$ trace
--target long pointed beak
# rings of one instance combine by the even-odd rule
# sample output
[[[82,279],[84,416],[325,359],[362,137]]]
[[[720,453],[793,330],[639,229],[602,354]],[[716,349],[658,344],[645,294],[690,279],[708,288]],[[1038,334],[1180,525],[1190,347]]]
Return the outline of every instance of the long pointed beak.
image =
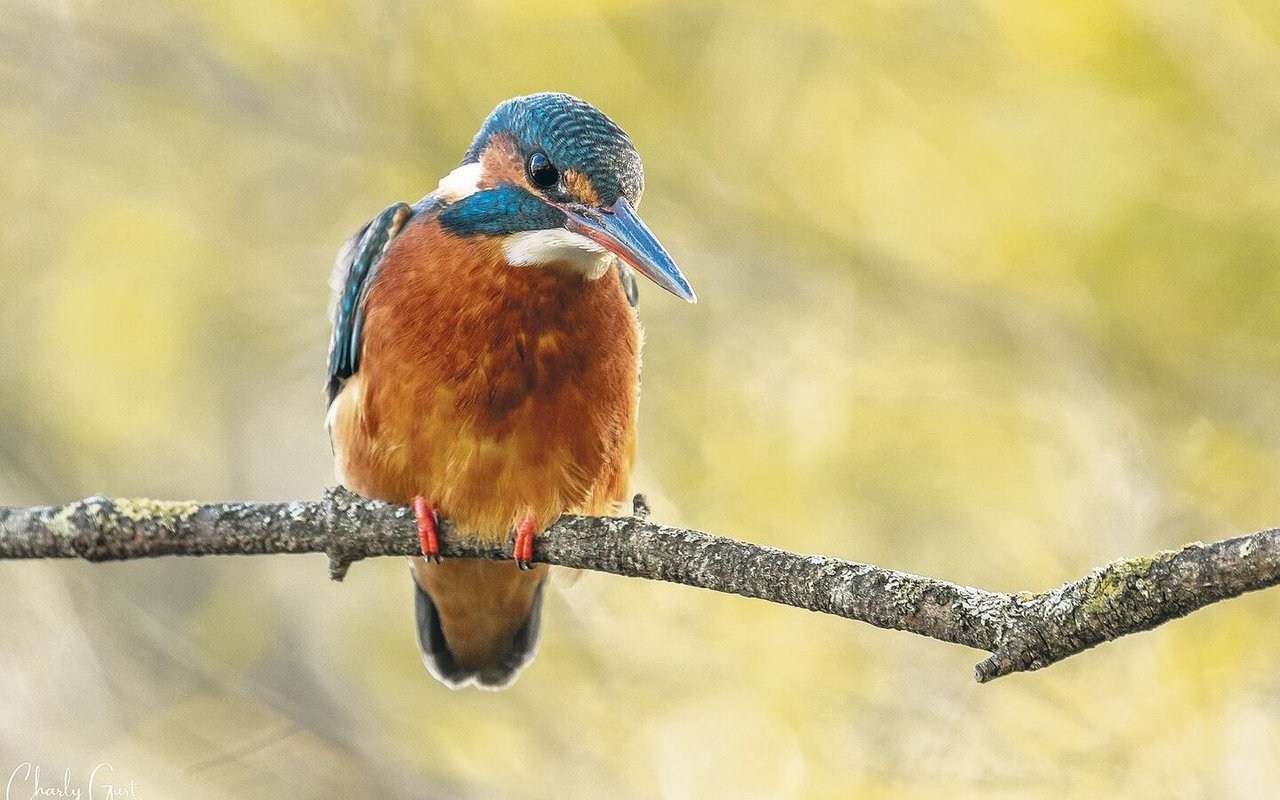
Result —
[[[568,218],[566,229],[589,238],[620,258],[659,286],[691,303],[696,303],[696,295],[677,266],[653,234],[639,218],[626,198],[619,198],[612,207],[599,209],[578,207],[563,208]]]

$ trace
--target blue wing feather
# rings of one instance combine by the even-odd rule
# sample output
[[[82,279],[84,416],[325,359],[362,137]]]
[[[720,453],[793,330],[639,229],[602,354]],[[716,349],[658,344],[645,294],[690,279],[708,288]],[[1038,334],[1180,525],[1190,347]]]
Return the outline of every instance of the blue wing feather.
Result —
[[[359,368],[366,300],[384,256],[394,238],[410,220],[424,209],[423,202],[412,206],[402,202],[388,207],[353,236],[341,250],[335,269],[335,289],[338,293],[333,313],[333,330],[329,353],[327,393],[330,404],[346,382]]]
[[[411,206],[402,202],[388,207],[356,233],[340,251],[335,268],[334,288],[337,293],[333,313],[333,329],[329,353],[327,390],[328,400],[331,404],[349,378],[359,370],[367,296],[376,279],[379,268],[394,239],[412,219],[438,211],[441,207],[437,198],[429,195]],[[617,261],[617,275],[632,306],[638,305],[638,288],[634,273],[630,267]]]

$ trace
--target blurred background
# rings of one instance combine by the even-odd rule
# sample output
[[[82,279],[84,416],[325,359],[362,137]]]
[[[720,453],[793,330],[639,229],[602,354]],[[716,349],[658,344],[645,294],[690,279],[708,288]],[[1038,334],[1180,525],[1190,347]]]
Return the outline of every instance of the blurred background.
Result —
[[[345,237],[393,200],[417,200],[454,166],[490,108],[511,95],[556,88],[590,99],[629,131],[647,163],[644,215],[692,280],[701,302],[691,308],[646,284],[642,463],[633,485],[654,498],[656,519],[804,552],[838,555],[997,590],[1043,590],[1110,560],[1280,524],[1280,11],[1273,2],[829,2],[436,2],[0,0],[0,504],[51,504],[98,493],[198,500],[315,498],[332,479],[323,400],[329,265]],[[1248,596],[1037,672],[978,687],[970,675],[980,652],[741,598],[594,574],[551,592],[541,655],[510,692],[450,692],[426,675],[414,648],[410,579],[398,558],[357,564],[343,585],[329,582],[321,556],[0,565],[0,780],[26,762],[42,766],[45,785],[82,784],[100,762],[144,798],[517,797],[723,798],[1012,796],[1269,797],[1280,782],[1278,594]]]

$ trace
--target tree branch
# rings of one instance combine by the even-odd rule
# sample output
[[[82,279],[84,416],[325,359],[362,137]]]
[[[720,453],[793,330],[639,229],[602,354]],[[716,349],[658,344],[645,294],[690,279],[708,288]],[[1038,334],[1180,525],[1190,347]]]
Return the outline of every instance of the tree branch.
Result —
[[[620,518],[566,516],[537,538],[534,560],[545,563],[665,581],[767,600],[973,647],[992,654],[976,667],[976,679],[982,683],[1011,673],[1042,668],[1101,643],[1149,629],[1213,603],[1280,583],[1280,529],[1208,544],[1195,543],[1148,557],[1115,561],[1055,590],[1037,593],[998,593],[840,559],[801,555],[647,521],[647,504],[637,495],[636,516]],[[332,579],[341,580],[353,562],[375,556],[418,554],[419,547],[410,509],[368,500],[337,487],[313,502],[205,504],[95,497],[58,507],[0,508],[0,559],[81,558],[95,562],[172,555],[326,553]],[[512,541],[485,543],[458,535],[446,521],[442,528],[442,554],[447,557],[510,559]]]

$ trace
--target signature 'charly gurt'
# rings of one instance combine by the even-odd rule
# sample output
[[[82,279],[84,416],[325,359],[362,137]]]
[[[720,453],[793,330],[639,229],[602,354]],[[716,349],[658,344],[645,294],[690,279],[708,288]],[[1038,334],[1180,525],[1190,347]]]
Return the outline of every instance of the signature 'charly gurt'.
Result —
[[[91,770],[87,782],[73,781],[71,768],[63,770],[60,782],[49,783],[42,774],[41,767],[30,762],[24,762],[11,771],[5,786],[4,800],[39,800],[51,798],[57,800],[68,798],[75,800],[116,800],[140,797],[139,784],[132,780],[127,783],[111,783],[115,769],[107,762],[100,763]]]

